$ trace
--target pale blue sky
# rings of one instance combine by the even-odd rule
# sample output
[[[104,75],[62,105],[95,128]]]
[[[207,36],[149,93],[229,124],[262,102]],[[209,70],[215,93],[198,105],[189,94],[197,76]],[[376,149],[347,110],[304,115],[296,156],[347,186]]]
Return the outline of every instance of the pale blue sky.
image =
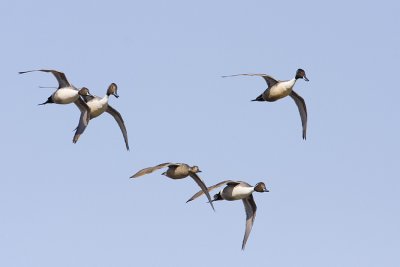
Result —
[[[396,1],[178,1],[111,1],[107,4],[96,1],[4,1],[0,2],[1,66],[4,102],[1,108],[3,129],[0,134],[2,170],[0,182],[0,266],[59,266],[278,266],[309,267],[400,266],[400,238],[399,103],[400,93],[397,82],[400,54],[400,4]],[[252,184],[264,181],[271,192],[254,195],[259,210],[245,252],[240,251],[245,225],[245,213],[241,202],[217,202],[215,214],[203,198],[188,204],[184,203],[199,187],[190,179],[175,181],[164,178],[160,171],[133,181],[128,178],[139,169],[169,161],[199,165],[202,170],[201,176],[209,186],[225,179],[244,180]],[[126,152],[118,125],[107,114],[93,120],[76,145],[72,144],[73,130],[78,123],[79,111],[74,105],[36,105],[47,99],[53,90],[37,87],[58,85],[53,76],[46,73],[16,74],[21,71],[48,67],[63,71],[73,85],[89,87],[92,93],[103,96],[111,81],[118,85],[120,98],[109,101],[122,114],[128,130],[131,152]],[[251,103],[267,86],[260,77],[238,77],[222,80],[221,75],[241,73],[267,73],[279,79],[290,79],[301,66],[311,82],[298,81],[294,89],[306,100],[309,116],[307,141],[301,140],[301,124],[297,108],[290,98],[273,103]]]

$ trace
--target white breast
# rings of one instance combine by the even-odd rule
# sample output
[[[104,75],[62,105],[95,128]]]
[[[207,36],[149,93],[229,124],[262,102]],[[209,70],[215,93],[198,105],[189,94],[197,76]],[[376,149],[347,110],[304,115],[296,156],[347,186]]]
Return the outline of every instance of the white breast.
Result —
[[[58,104],[68,104],[72,103],[77,100],[79,96],[78,91],[74,89],[71,87],[67,87],[58,90],[55,92],[54,92],[52,97],[54,102]]]
[[[288,96],[291,92],[294,85],[296,81],[297,80],[293,79],[292,80],[281,82],[280,82],[274,86],[269,90],[269,97],[275,99],[279,99]]]
[[[97,98],[96,98],[88,102],[87,103],[90,109],[90,117],[93,118],[94,118],[100,115],[104,112],[105,112],[108,106],[108,96],[106,96],[101,99]]]

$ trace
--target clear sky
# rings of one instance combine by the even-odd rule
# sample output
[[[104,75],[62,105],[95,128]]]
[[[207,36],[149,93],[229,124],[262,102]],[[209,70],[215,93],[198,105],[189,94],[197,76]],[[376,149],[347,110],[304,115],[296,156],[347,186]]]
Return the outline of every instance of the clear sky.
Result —
[[[399,1],[118,1],[5,1],[0,3],[2,106],[0,204],[0,266],[58,267],[71,266],[278,266],[309,267],[400,266],[400,141],[400,89],[397,82],[400,54]],[[201,176],[208,186],[227,179],[248,181],[251,185],[263,180],[271,192],[253,195],[259,209],[245,252],[240,249],[245,227],[245,215],[242,202],[215,202],[215,214],[203,197],[191,203],[184,202],[200,188],[190,179],[175,181],[161,176],[162,170],[135,180],[128,178],[139,169],[165,162],[183,162],[201,167]],[[79,120],[79,110],[73,105],[41,105],[54,90],[37,86],[56,86],[57,82],[51,74],[41,72],[18,75],[18,71],[47,68],[63,71],[75,86],[89,88],[93,94],[103,96],[111,81],[118,85],[120,98],[111,98],[109,103],[123,115],[128,131],[131,151],[126,151],[121,133],[115,121],[107,113],[93,120],[76,145],[72,143],[73,131]],[[289,97],[273,103],[250,102],[266,88],[265,80],[258,77],[235,77],[223,80],[222,75],[242,73],[266,73],[282,80],[291,79],[297,68],[303,68],[311,81],[298,80],[294,90],[306,100],[309,118],[307,141],[302,141],[300,117],[293,101]]]

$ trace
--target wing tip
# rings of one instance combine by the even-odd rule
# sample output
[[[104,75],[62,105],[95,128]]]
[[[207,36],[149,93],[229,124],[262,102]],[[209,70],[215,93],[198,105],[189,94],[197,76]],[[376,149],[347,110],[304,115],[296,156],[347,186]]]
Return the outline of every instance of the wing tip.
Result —
[[[75,145],[79,139],[80,135],[81,134],[77,134],[76,136],[75,134],[72,141]]]

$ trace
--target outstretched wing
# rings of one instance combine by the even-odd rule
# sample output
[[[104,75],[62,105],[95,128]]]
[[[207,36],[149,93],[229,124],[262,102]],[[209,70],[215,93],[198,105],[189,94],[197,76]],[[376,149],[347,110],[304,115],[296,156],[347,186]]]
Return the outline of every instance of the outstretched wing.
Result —
[[[296,104],[298,108],[301,118],[303,133],[303,139],[306,139],[307,123],[307,112],[306,105],[304,99],[295,92],[294,93],[293,89],[290,95]]]
[[[57,80],[59,84],[58,90],[59,89],[65,87],[71,86],[71,85],[68,81],[64,73],[56,70],[41,69],[39,70],[34,70],[19,72],[19,74],[22,74],[30,72],[40,71],[45,72],[49,72],[53,74]]]
[[[205,184],[202,180],[196,173],[190,172],[190,175],[193,179],[199,186],[202,190],[203,193],[206,194],[207,197],[211,206],[215,212],[215,209],[213,205],[212,200],[208,191],[208,189]]]
[[[78,126],[77,126],[74,137],[73,138],[73,143],[76,143],[78,140],[80,136],[85,130],[90,120],[90,109],[86,103],[79,97],[74,103],[79,109],[81,113]]]
[[[158,165],[157,165],[153,167],[150,167],[143,169],[139,171],[135,174],[130,177],[131,178],[136,178],[142,176],[146,174],[149,174],[157,170],[170,165],[174,163],[163,163]]]
[[[244,236],[242,244],[242,250],[246,249],[245,248],[246,243],[250,234],[255,218],[256,214],[257,207],[252,194],[249,197],[242,199],[245,209],[246,213],[246,227]]]
[[[129,150],[129,148],[127,132],[124,122],[120,113],[109,105],[108,106],[106,112],[113,116],[116,121],[118,124],[120,128],[123,135],[127,150]]]
[[[259,76],[263,78],[267,82],[268,88],[269,88],[279,82],[274,78],[268,75],[264,74],[238,74],[234,75],[222,76],[224,78],[228,77],[241,76]]]
[[[224,181],[223,181],[207,188],[208,193],[209,192],[214,189],[219,187],[230,182],[235,182],[231,180],[226,180]],[[204,191],[202,190],[200,191],[195,194],[188,200],[186,201],[189,202],[197,198],[203,194],[204,194]]]

